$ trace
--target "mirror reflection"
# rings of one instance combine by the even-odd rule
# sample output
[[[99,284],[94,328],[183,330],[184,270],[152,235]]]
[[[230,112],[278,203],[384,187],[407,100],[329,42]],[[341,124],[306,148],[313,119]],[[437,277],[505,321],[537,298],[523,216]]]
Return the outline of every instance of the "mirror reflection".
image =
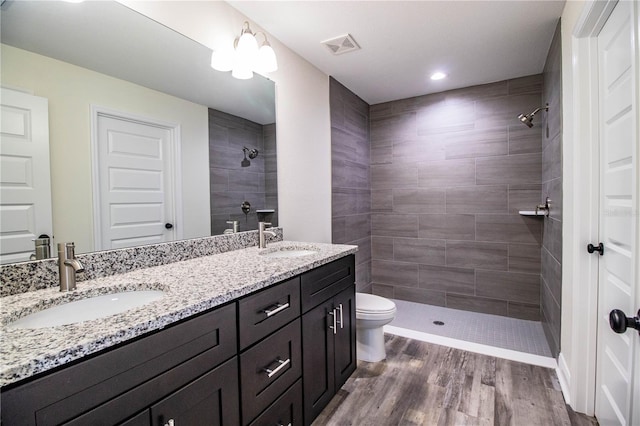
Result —
[[[251,80],[238,80],[210,68],[210,49],[118,3],[110,1],[75,3],[52,1],[7,1],[2,5],[1,38],[2,128],[0,152],[2,175],[0,202],[0,243],[2,263],[29,260],[39,236],[51,236],[51,254],[55,256],[55,243],[74,240],[77,253],[197,237],[257,228],[258,217],[277,225],[277,186],[275,120],[275,88],[273,82],[257,74]]]

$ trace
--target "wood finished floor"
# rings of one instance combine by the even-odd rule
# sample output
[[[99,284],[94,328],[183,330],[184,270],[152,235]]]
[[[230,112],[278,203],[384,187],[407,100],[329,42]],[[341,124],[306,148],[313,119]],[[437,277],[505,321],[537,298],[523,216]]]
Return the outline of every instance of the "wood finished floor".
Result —
[[[387,360],[379,363],[358,362],[358,368],[316,420],[313,426],[328,425],[526,425],[597,425],[595,419],[574,413],[565,404],[555,372],[549,369],[478,354],[386,334]]]

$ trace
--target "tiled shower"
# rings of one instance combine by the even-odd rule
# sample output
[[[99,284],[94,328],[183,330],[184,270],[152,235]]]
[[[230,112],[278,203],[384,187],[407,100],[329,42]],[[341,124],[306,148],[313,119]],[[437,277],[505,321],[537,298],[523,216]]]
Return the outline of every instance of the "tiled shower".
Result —
[[[330,86],[332,137],[333,242],[358,244],[358,291],[365,291],[395,299],[543,322],[553,355],[558,354],[560,266],[557,250],[561,243],[561,201],[560,112],[559,39],[557,34],[550,50],[545,73],[370,106],[332,78]],[[551,108],[548,117],[537,115],[532,129],[517,121],[518,113],[528,113],[548,102]],[[548,196],[553,200],[550,218],[519,215],[519,210],[532,210]]]
[[[262,125],[243,118],[209,108],[209,134],[210,166],[211,233],[215,236],[232,227],[226,222],[235,220],[239,222],[239,231],[257,229],[258,218],[256,209],[273,209],[274,213],[267,218],[273,225],[277,227],[277,176],[276,153],[276,135],[274,123]],[[256,158],[250,160],[243,151],[244,147],[259,150]],[[246,216],[241,208],[243,201],[248,201],[251,207]]]

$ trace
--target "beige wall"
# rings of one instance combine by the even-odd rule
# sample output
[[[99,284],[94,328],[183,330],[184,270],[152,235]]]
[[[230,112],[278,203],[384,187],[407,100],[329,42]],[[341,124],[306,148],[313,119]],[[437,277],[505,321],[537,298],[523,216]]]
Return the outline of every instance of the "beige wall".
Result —
[[[93,222],[90,129],[90,105],[96,105],[140,116],[180,125],[181,131],[183,184],[183,237],[188,238],[210,235],[209,210],[208,147],[208,120],[206,107],[60,61],[8,46],[2,44],[1,55],[2,86],[21,89],[49,100],[49,114],[54,236],[57,241],[75,241],[78,252],[93,251]]]
[[[283,228],[285,239],[321,242],[331,242],[331,153],[329,99],[329,79],[326,75],[270,35],[269,40],[277,55],[279,70],[267,76],[276,83],[276,96],[279,223]],[[224,43],[232,43],[247,18],[228,4],[220,1],[150,2],[121,0],[122,3],[213,49]],[[252,31],[263,31],[251,21]]]

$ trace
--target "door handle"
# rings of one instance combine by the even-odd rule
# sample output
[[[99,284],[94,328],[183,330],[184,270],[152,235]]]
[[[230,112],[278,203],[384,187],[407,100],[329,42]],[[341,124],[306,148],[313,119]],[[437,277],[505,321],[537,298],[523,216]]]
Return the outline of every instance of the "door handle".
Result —
[[[601,242],[596,246],[595,246],[592,244],[591,243],[587,245],[587,252],[591,254],[597,251],[601,257],[604,253],[604,246],[602,242]]]
[[[611,329],[617,333],[624,333],[627,328],[637,329],[640,336],[640,310],[638,310],[637,316],[633,317],[626,317],[626,315],[623,311],[618,309],[615,309],[610,312],[609,317],[609,322]]]

